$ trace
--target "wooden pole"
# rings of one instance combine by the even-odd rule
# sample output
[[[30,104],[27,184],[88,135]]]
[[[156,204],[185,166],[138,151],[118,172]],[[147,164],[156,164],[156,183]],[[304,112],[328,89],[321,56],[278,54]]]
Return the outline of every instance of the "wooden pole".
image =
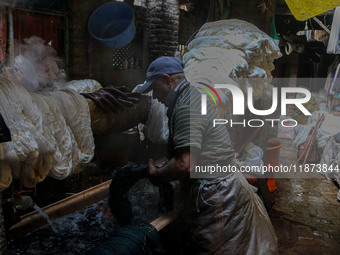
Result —
[[[159,231],[175,220],[180,214],[180,211],[172,211],[165,215],[162,215],[150,223],[152,225]]]
[[[110,186],[111,180],[105,182],[90,188],[74,195],[61,200],[57,202],[42,208],[47,214],[51,220],[54,220],[79,210],[81,210],[90,205],[98,202],[106,197]],[[47,224],[46,220],[38,211],[34,211],[30,213],[22,216],[22,220],[9,228],[8,235],[9,238],[13,238],[24,237],[27,233],[31,232],[37,228]]]
[[[7,254],[7,242],[5,229],[4,224],[4,217],[2,207],[2,194],[0,191],[0,255],[3,255]]]
[[[49,216],[51,220],[53,220],[82,209],[89,205],[97,202],[105,198],[108,192],[111,181],[110,180],[96,186],[90,188],[84,191],[45,207],[43,209]],[[9,230],[9,238],[22,237],[28,233],[41,226],[45,225],[48,222],[36,211],[35,211],[26,215],[22,216],[22,220],[13,226]],[[162,215],[150,223],[156,228],[159,231],[176,219],[179,215],[181,211],[177,210]],[[0,255],[7,254],[0,252]]]
[[[8,48],[9,58],[8,65],[11,67],[13,67],[15,58],[14,53],[14,36],[13,19],[13,11],[11,7],[8,7],[8,20],[9,36],[8,41],[9,39],[9,44]]]
[[[316,142],[317,129],[321,126],[324,119],[324,115],[323,113],[321,117],[319,117],[314,130],[313,129],[314,133],[312,135],[311,141],[308,147],[307,152],[304,159],[303,164],[303,166],[306,162],[310,152],[311,147],[313,146],[314,142]]]

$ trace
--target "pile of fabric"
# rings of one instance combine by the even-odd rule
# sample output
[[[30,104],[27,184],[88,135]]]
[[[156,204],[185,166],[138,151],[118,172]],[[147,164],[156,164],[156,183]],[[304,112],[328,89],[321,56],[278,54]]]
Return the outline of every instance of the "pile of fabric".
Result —
[[[280,50],[272,38],[252,24],[245,21],[234,19],[228,19],[204,24],[194,39],[188,45],[188,51],[183,57],[183,62],[185,66],[185,74],[188,80],[193,84],[201,82],[205,83],[213,87],[216,84],[234,84],[240,87],[246,95],[246,87],[253,87],[253,99],[265,99],[271,96],[272,87],[270,84],[272,77],[271,72],[274,68],[273,61],[281,56]],[[223,110],[219,109],[220,117],[226,117],[230,110],[230,106]],[[224,91],[224,93],[219,93],[223,102],[230,100],[228,92]]]

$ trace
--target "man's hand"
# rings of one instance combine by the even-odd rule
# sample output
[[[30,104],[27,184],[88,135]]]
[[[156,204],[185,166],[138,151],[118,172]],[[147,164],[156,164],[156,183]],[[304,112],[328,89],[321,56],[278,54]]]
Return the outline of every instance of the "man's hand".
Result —
[[[156,181],[157,169],[155,165],[154,166],[154,161],[153,159],[149,159],[149,164],[148,162],[149,170],[148,168],[149,179],[152,184],[156,186],[159,186],[160,183],[157,179]]]
[[[184,147],[176,150],[175,153],[175,157],[171,158],[166,164],[158,168],[154,164],[153,159],[149,159],[148,170],[149,178],[152,184],[157,186],[162,182],[178,180],[188,177],[194,165],[191,165],[190,148],[188,147]],[[196,164],[196,157],[193,153],[192,162],[194,164]]]
[[[119,89],[111,87],[107,87],[91,93],[81,93],[84,97],[90,99],[102,110],[106,113],[110,112],[108,111],[116,112],[125,108],[126,107],[131,107],[135,104],[139,102],[140,94],[138,93],[126,93],[123,91],[127,90],[123,87]]]

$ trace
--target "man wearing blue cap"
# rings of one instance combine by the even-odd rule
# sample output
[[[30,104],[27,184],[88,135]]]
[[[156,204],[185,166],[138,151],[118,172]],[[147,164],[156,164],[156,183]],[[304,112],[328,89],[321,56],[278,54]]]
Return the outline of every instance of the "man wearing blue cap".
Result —
[[[168,107],[169,129],[169,162],[161,168],[156,168],[152,159],[149,160],[149,177],[152,183],[156,184],[163,181],[180,180],[184,198],[184,208],[182,214],[185,237],[184,246],[190,249],[183,254],[277,254],[277,243],[276,236],[266,211],[261,201],[241,173],[227,172],[213,177],[205,174],[199,175],[193,175],[196,166],[218,165],[223,166],[236,166],[235,153],[225,126],[220,125],[213,127],[213,119],[219,119],[217,110],[208,102],[206,115],[201,115],[201,93],[185,79],[182,63],[179,59],[172,57],[160,57],[151,63],[147,71],[147,77],[145,83],[140,87],[138,92],[143,93],[153,90],[153,96]]]

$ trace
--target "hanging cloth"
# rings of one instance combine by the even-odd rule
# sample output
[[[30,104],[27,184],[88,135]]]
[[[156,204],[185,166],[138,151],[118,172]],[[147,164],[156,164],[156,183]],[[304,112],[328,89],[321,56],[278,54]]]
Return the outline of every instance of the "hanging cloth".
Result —
[[[285,0],[294,17],[298,20],[303,21],[313,17],[331,10],[340,5],[340,1],[338,0]]]

